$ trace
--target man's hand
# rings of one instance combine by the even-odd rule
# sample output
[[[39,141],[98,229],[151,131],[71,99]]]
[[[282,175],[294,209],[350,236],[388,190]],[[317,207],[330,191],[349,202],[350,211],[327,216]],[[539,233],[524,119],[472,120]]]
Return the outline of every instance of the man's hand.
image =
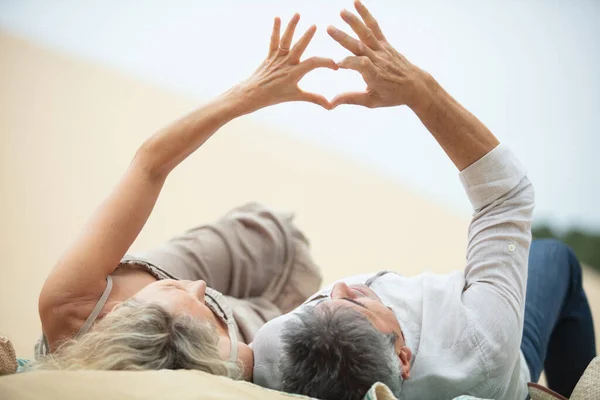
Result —
[[[362,3],[356,0],[354,4],[362,20],[352,13],[346,10],[342,11],[341,16],[344,21],[349,24],[360,40],[355,39],[337,28],[329,26],[327,30],[331,37],[355,55],[346,58],[337,64],[341,68],[355,70],[361,74],[367,84],[366,92],[349,92],[338,95],[331,102],[333,107],[343,104],[353,104],[365,106],[370,108],[406,105],[412,106],[419,101],[419,92],[425,85],[427,74],[411,63],[388,43],[376,20]]]
[[[339,43],[355,55],[346,58],[338,64],[340,68],[356,70],[362,75],[368,86],[365,92],[345,93],[339,95],[331,101],[333,107],[343,104],[356,104],[371,108],[407,105],[412,109],[435,138],[456,166],[461,171],[490,152],[499,142],[491,132],[475,117],[454,99],[427,73],[412,64],[389,44],[375,19],[360,1],[356,0],[355,7],[362,19],[344,9],[340,15],[349,24],[360,40],[355,39],[332,26],[328,27],[328,33]]]

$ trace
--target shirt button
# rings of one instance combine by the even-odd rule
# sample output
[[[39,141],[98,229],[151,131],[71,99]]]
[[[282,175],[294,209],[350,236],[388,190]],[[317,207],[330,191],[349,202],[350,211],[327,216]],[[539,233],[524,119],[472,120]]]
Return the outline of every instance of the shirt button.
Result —
[[[508,249],[510,252],[514,252],[516,248],[516,246],[515,245],[511,243],[511,244],[508,245]]]

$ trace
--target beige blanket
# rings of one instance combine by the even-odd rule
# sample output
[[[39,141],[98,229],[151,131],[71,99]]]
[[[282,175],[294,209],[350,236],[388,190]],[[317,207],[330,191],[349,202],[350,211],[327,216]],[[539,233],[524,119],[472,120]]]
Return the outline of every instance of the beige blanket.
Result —
[[[5,400],[78,400],[82,399],[93,400],[160,400],[164,399],[183,400],[213,399],[218,400],[235,400],[248,399],[265,400],[310,399],[304,396],[293,395],[262,388],[247,382],[234,381],[228,378],[215,376],[199,371],[182,371],[163,370],[138,372],[128,371],[43,371],[15,374],[0,378],[0,399]],[[365,398],[372,400],[393,400],[394,398],[384,385],[376,384]]]

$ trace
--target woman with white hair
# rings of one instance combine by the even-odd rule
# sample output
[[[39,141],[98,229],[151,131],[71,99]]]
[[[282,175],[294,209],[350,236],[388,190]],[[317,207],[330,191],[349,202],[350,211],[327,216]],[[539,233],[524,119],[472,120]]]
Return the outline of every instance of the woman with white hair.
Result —
[[[96,369],[119,370],[168,369],[197,369],[220,375],[250,379],[253,361],[252,350],[248,347],[257,329],[267,321],[296,307],[319,288],[321,273],[311,260],[306,239],[293,225],[290,216],[275,213],[257,204],[250,204],[234,209],[215,224],[198,227],[145,254],[133,257],[125,255],[148,219],[168,174],[220,128],[233,119],[269,106],[289,101],[308,101],[329,109],[331,104],[322,96],[302,91],[297,84],[304,75],[317,68],[337,69],[335,62],[328,58],[315,57],[299,61],[317,29],[312,25],[292,48],[292,40],[299,17],[296,13],[281,36],[279,19],[275,18],[268,57],[249,78],[195,111],[154,135],[140,147],[128,169],[113,191],[95,212],[75,242],[70,246],[50,273],[41,291],[38,305],[44,334],[35,349],[39,359],[32,365],[33,369]]]

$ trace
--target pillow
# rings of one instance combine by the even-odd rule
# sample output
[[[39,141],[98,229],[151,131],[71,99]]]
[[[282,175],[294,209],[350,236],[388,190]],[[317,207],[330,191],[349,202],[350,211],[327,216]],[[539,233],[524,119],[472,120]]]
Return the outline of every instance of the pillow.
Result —
[[[213,399],[220,400],[258,399],[263,400],[311,400],[305,396],[288,394],[260,387],[251,383],[232,380],[228,378],[211,375],[200,371],[178,370],[180,371],[162,370],[158,371],[40,371],[13,374],[0,378],[0,398],[4,400],[40,400],[78,400],[82,398],[93,400],[130,400],[161,400],[166,398],[181,400]],[[384,384],[376,383],[365,396],[365,400],[396,400],[391,392]],[[464,400],[473,398],[463,396]]]
[[[37,400],[41,399],[54,400],[77,400],[81,399],[114,400],[147,400],[170,399],[185,400],[208,399],[230,400],[249,399],[272,400],[309,399],[308,397],[286,394],[262,388],[247,382],[234,381],[225,377],[221,377],[198,371],[178,370],[162,370],[160,371],[37,371],[14,374],[0,378],[0,398],[4,400]]]

